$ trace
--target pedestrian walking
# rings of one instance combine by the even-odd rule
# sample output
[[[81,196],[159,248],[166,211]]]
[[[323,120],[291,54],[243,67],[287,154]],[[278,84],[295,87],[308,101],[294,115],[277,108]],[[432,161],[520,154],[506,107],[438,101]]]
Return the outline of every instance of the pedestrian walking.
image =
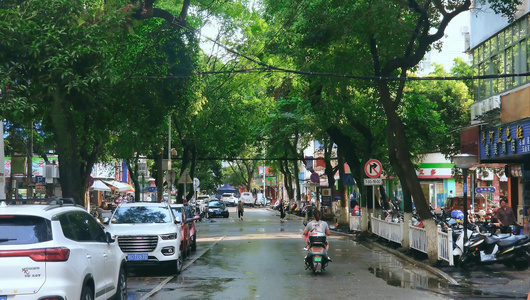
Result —
[[[285,208],[282,200],[278,200],[280,201],[279,207],[280,215],[280,220],[282,224],[284,222],[285,214]]]
[[[237,206],[238,216],[239,220],[242,221],[243,219],[244,206],[242,201],[240,200]]]

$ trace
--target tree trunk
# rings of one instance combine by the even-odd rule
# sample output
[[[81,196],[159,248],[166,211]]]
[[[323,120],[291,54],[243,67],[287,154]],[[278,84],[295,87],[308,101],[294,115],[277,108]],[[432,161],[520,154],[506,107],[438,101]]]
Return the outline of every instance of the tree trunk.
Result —
[[[162,166],[163,162],[164,149],[162,146],[161,148],[157,154],[156,158],[157,170],[156,178],[157,194],[156,198],[157,202],[161,202],[163,195],[163,170]]]
[[[33,122],[29,122],[28,133],[29,136],[26,150],[27,164],[27,197],[28,199],[33,198],[33,167],[32,161],[33,155]]]
[[[396,111],[396,107],[390,96],[389,88],[386,83],[378,83],[381,101],[387,117],[387,130],[388,138],[395,147],[395,154],[397,161],[399,172],[396,172],[401,182],[406,184],[412,196],[418,214],[426,225],[428,245],[427,252],[430,261],[434,263],[437,259],[437,247],[436,242],[431,242],[436,239],[436,227],[433,220],[414,167],[412,163],[410,152],[407,142],[404,126]]]
[[[83,179],[81,175],[80,168],[81,158],[78,152],[78,139],[72,115],[69,110],[70,106],[59,94],[54,95],[53,107],[50,111],[50,115],[55,131],[54,137],[57,147],[56,149],[59,161],[59,170],[60,174],[59,179],[61,186],[63,197],[71,197],[75,200],[77,204],[85,206],[85,194],[83,186]]]
[[[295,160],[293,162],[296,177],[295,178],[296,195],[297,207],[301,207],[301,199],[300,186],[300,182],[298,177],[299,171],[299,161]]]
[[[397,114],[395,106],[390,96],[390,93],[388,87],[385,83],[379,83],[378,85],[382,102],[388,122],[389,130],[388,138],[391,139],[395,146],[397,162],[402,171],[397,174],[401,182],[401,183],[405,182],[413,198],[416,209],[420,217],[424,220],[431,219],[432,217],[415,170],[411,157],[407,142],[404,126]]]
[[[347,202],[348,197],[346,189],[344,185],[344,176],[345,172],[344,167],[344,158],[342,154],[341,148],[337,148],[337,153],[339,169],[339,176],[340,178],[338,184],[341,197],[340,206],[337,207],[340,211],[338,222],[341,225],[349,225],[349,212]]]

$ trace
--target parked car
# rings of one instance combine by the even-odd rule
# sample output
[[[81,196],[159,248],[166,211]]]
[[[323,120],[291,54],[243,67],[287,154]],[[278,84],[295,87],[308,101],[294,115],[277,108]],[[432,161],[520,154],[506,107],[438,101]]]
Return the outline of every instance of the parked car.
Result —
[[[112,236],[117,238],[120,248],[127,256],[127,264],[132,267],[153,266],[163,266],[168,267],[177,274],[181,272],[183,260],[183,255],[181,249],[182,230],[180,224],[181,220],[173,215],[167,202],[158,203],[154,202],[136,202],[132,203],[123,203],[116,208],[110,220],[103,220],[107,225],[106,229]]]
[[[243,192],[240,197],[239,200],[243,202],[244,205],[247,205],[253,207],[255,204],[256,200],[252,194],[253,193],[247,192]]]
[[[196,234],[195,221],[200,217],[194,216],[190,206],[181,204],[172,204],[171,207],[173,213],[176,218],[180,218],[181,222],[180,224],[182,229],[182,236],[181,240],[182,242],[181,249],[187,258],[191,253],[191,251],[196,251]]]
[[[127,299],[127,279],[126,258],[117,243],[83,207],[75,205],[75,201],[70,198],[50,198],[48,199],[30,199],[0,200],[0,299],[111,299]]]
[[[208,201],[209,203],[210,196],[206,195],[201,195],[197,196],[197,201],[196,201],[199,205],[206,204]]]
[[[208,204],[208,216],[209,218],[221,216],[225,218],[229,218],[229,213],[228,209],[223,201],[210,201]]]
[[[220,199],[222,201],[228,206],[236,206],[238,202],[238,199],[234,193],[223,193]]]

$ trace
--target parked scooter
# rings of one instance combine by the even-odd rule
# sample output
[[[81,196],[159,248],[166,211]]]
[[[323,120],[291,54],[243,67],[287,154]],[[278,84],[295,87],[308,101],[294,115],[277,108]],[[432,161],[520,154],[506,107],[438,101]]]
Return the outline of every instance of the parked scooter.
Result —
[[[308,237],[309,239],[308,243],[309,247],[307,253],[304,260],[305,262],[305,269],[311,269],[314,274],[318,274],[323,272],[327,266],[329,261],[326,248],[326,237],[325,233],[315,232],[310,232]]]
[[[511,233],[505,234],[494,235],[486,233],[473,233],[464,246],[464,251],[459,261],[459,266],[463,269],[467,269],[476,264],[489,264],[502,263],[507,266],[513,266],[518,270],[526,270],[530,265],[530,236],[526,235],[512,235]]]

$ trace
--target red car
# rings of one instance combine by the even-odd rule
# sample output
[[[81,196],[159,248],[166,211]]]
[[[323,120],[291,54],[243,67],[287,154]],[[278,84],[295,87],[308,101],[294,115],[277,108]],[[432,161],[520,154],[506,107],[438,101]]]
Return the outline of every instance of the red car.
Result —
[[[175,217],[179,217],[181,221],[182,234],[182,238],[181,249],[184,256],[187,257],[191,254],[191,251],[196,251],[196,234],[195,221],[200,217],[194,215],[190,206],[181,204],[172,204],[171,208]]]

